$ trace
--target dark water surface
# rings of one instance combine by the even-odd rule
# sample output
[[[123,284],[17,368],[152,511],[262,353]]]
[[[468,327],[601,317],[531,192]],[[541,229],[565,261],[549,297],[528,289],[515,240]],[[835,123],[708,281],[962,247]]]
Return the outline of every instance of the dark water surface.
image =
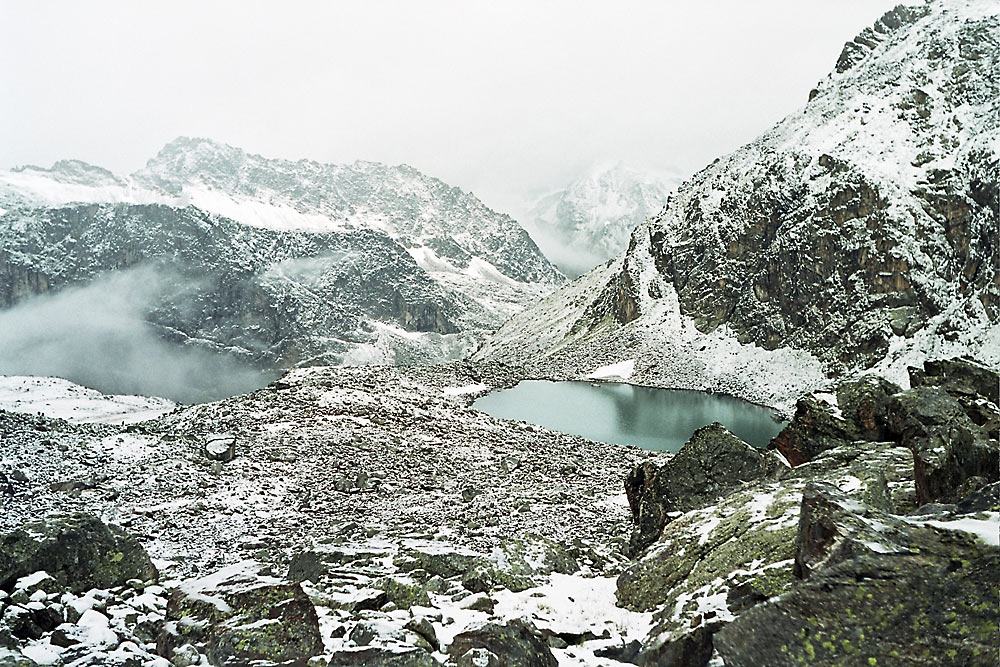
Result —
[[[676,452],[698,428],[718,421],[743,440],[757,447],[765,447],[784,425],[770,409],[728,396],[697,391],[648,388],[619,383],[557,382],[531,380],[520,382],[517,386],[484,396],[474,402],[473,407],[495,417],[524,421],[597,441],[635,445],[646,449]]]

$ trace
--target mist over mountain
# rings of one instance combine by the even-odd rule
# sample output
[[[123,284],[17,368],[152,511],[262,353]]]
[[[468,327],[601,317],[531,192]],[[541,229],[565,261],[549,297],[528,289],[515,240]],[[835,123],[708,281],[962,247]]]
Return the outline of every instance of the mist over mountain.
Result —
[[[526,214],[524,223],[547,256],[568,275],[575,277],[623,252],[627,247],[631,232],[638,224],[659,213],[681,180],[676,174],[646,172],[619,162],[612,165],[596,166],[561,190],[545,195],[532,204]]]
[[[708,165],[683,184],[662,211],[634,229],[628,251],[513,318],[479,352],[480,357],[531,363],[538,373],[574,373],[598,360],[636,359],[639,376],[653,383],[711,386],[732,393],[754,392],[773,374],[776,389],[791,397],[818,376],[876,368],[903,382],[907,365],[928,357],[969,354],[995,365],[999,363],[1000,278],[998,181],[1000,116],[997,111],[998,16],[986,2],[934,2],[893,10],[845,46],[832,72],[816,85],[805,104],[754,141]]]
[[[170,288],[144,294],[145,319],[166,342],[221,353],[268,372],[302,365],[430,362],[463,357],[507,318],[564,279],[513,218],[490,210],[472,195],[408,168],[366,163],[343,166],[268,159],[208,140],[180,138],[163,148],[142,170],[126,178],[75,160],[58,161],[52,168],[24,167],[0,175],[0,306],[10,308],[31,297],[85,284],[111,272],[141,267]],[[41,355],[31,363],[0,364],[0,372],[50,373],[85,381],[78,366],[65,371],[51,356]],[[89,380],[103,390],[121,393],[135,390],[135,385],[108,384],[109,375],[95,372]],[[87,357],[95,368],[106,368],[101,355]],[[149,356],[150,377],[156,376],[156,355]]]

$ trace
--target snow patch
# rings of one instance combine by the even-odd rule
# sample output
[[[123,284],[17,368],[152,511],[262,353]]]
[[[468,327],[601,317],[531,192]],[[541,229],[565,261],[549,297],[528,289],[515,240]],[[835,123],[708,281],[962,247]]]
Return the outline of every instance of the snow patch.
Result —
[[[635,359],[630,359],[597,368],[585,376],[586,379],[619,380],[627,380],[633,376],[635,369]]]

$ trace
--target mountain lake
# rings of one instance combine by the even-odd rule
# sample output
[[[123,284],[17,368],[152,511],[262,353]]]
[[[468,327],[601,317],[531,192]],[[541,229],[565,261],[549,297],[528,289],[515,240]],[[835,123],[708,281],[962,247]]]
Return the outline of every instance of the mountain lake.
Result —
[[[483,396],[473,403],[474,408],[495,417],[522,421],[601,442],[635,445],[649,450],[677,452],[697,429],[717,421],[743,440],[758,448],[764,448],[785,425],[773,410],[730,396],[699,391],[651,388],[622,383],[525,380],[514,387]]]

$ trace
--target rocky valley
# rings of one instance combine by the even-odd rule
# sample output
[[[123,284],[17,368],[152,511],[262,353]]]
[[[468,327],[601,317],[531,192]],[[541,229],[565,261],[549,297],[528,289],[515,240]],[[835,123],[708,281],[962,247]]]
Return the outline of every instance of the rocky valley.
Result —
[[[742,667],[1000,664],[1000,114],[1000,13],[990,0],[934,0],[891,10],[849,42],[803,106],[754,141],[716,160],[671,193],[615,169],[539,203],[539,215],[570,226],[582,245],[604,252],[616,236],[608,221],[640,216],[624,251],[569,283],[513,219],[411,167],[360,161],[347,166],[266,158],[206,139],[178,138],[128,178],[73,159],[0,174],[0,402],[0,667],[524,667],[591,666]],[[754,448],[719,422],[701,425],[674,454],[596,441],[476,410],[475,400],[528,379],[631,384],[724,393],[776,411],[773,440]]]

